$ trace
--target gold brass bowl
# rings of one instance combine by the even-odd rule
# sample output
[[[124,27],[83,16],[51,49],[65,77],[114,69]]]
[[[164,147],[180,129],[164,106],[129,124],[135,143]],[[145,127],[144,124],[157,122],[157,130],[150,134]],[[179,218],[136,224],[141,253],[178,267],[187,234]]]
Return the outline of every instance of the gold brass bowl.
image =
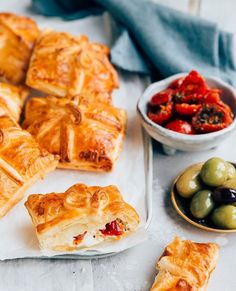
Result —
[[[171,187],[171,200],[174,207],[178,214],[185,220],[192,225],[199,228],[203,230],[220,233],[231,233],[236,232],[236,229],[222,229],[218,228],[212,224],[207,220],[205,222],[203,219],[201,223],[196,220],[190,216],[188,215],[189,210],[189,206],[188,199],[182,198],[177,192],[176,187],[176,183],[178,179],[188,168],[187,168],[179,174],[174,180]],[[204,164],[202,163],[197,163],[200,164]]]

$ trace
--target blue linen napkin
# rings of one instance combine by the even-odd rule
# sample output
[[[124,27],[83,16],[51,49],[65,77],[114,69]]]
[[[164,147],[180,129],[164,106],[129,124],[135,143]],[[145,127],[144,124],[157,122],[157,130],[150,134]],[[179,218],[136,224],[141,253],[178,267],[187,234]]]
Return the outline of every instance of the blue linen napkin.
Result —
[[[233,34],[220,30],[217,25],[198,17],[194,17],[159,4],[143,0],[96,0],[92,1],[86,0],[32,0],[34,8],[39,12],[48,16],[60,16],[66,19],[72,19],[84,17],[90,14],[97,14],[104,10],[108,11],[120,26],[119,33],[115,41],[111,50],[111,60],[117,66],[128,71],[148,74],[153,68],[157,71],[160,77],[167,77],[173,74],[181,72],[187,72],[193,69],[197,70],[204,75],[217,76],[236,86],[236,72],[234,60],[233,45]]]

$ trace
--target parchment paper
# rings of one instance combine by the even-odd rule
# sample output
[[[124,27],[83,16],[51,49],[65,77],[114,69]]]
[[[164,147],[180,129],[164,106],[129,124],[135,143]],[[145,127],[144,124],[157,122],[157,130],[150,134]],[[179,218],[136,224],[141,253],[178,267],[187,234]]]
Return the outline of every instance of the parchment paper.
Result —
[[[122,153],[117,163],[116,167],[112,173],[95,173],[67,170],[57,170],[47,175],[45,179],[38,182],[29,189],[24,200],[14,207],[5,217],[0,220],[0,260],[9,259],[30,257],[51,256],[62,254],[58,252],[48,252],[42,253],[39,248],[33,225],[26,209],[23,204],[29,194],[40,193],[63,192],[75,183],[84,183],[88,185],[99,185],[104,186],[113,184],[118,186],[126,201],[134,207],[140,215],[141,221],[140,227],[136,233],[124,239],[114,243],[107,243],[96,248],[100,253],[109,252],[117,252],[131,247],[141,242],[146,239],[146,232],[144,228],[147,217],[145,190],[144,149],[140,123],[138,121],[136,111],[136,106],[137,100],[143,91],[145,82],[140,77],[120,73],[120,88],[113,93],[114,104],[118,107],[126,109],[128,113],[128,121],[126,137]],[[101,18],[93,18],[93,26],[90,19],[82,21],[64,22],[56,18],[45,18],[34,16],[40,27],[52,27],[52,28],[78,34],[85,33],[93,40],[109,43],[109,32],[105,33],[101,28],[102,25]],[[77,252],[82,254],[85,250]]]

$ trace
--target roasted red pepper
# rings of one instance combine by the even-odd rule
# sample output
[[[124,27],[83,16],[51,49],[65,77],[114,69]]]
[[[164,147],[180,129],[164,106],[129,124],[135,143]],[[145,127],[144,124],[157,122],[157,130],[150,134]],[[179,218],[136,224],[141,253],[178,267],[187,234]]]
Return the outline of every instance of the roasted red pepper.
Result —
[[[73,242],[76,246],[77,245],[83,240],[85,235],[86,235],[87,231],[86,230],[83,234],[79,234],[79,235],[72,237],[74,238]]]
[[[171,101],[165,104],[166,105],[161,105],[155,108],[152,108],[148,113],[148,117],[154,122],[160,125],[164,124],[166,122],[172,117],[173,113],[173,102]]]
[[[217,103],[221,102],[220,96],[222,92],[220,91],[222,90],[216,89],[211,89],[209,90],[208,90],[206,94],[202,97],[201,102],[202,103]]]
[[[193,70],[186,76],[178,90],[179,92],[183,92],[186,95],[200,94],[201,95],[205,94],[207,91],[208,87],[204,78],[197,72]]]
[[[184,79],[182,83],[178,89],[176,90],[174,98],[177,103],[199,103],[200,99],[207,93],[208,89],[207,85],[204,79],[199,73],[195,71],[191,71]]]
[[[190,134],[190,135],[195,133],[193,128],[191,124],[188,122],[183,120],[177,119],[176,120],[169,122],[166,126],[166,128],[176,132],[186,134]]]
[[[177,89],[180,87],[184,79],[184,77],[180,77],[182,78],[179,78],[173,81],[168,87],[168,88],[176,90]]]
[[[179,103],[175,104],[175,110],[179,115],[186,116],[191,116],[195,114],[202,106],[203,105],[197,104],[192,104],[184,103],[178,104]]]
[[[159,92],[153,96],[150,102],[150,104],[151,106],[162,105],[166,103],[171,101],[172,99],[172,94],[175,92],[171,89],[167,89],[165,90],[164,90],[160,92]]]
[[[200,133],[208,133],[218,131],[229,126],[232,122],[232,115],[228,108],[219,104],[207,103],[209,104],[204,104],[203,106],[198,112],[192,119],[192,124],[196,131]]]
[[[123,231],[123,228],[117,220],[115,220],[111,222],[106,224],[105,227],[105,229],[100,230],[103,235],[116,236],[122,235]]]

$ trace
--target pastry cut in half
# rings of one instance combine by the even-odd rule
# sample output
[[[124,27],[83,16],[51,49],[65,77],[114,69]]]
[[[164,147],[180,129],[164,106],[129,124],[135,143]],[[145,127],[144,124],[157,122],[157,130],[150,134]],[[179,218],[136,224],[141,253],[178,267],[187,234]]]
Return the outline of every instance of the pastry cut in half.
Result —
[[[31,59],[26,81],[28,85],[45,93],[61,97],[67,97],[79,94],[85,94],[88,96],[101,99],[101,93],[104,94],[102,99],[104,103],[111,103],[111,93],[113,89],[118,87],[118,75],[108,59],[109,49],[105,46],[100,44],[89,42],[88,38],[84,35],[76,36],[63,32],[58,32],[49,30],[45,30],[38,39]],[[92,101],[98,101],[97,99]]]
[[[40,145],[51,153],[60,156],[60,163],[57,167],[90,171],[111,171],[115,163],[119,156],[122,147],[125,134],[126,116],[125,111],[106,104],[98,103],[92,103],[88,105],[79,105],[65,98],[58,98],[50,96],[45,98],[33,98],[26,104],[25,119],[23,127],[32,134]]]
[[[21,127],[13,120],[7,116],[0,116],[0,217],[4,216],[16,203],[22,199],[27,189],[35,182],[39,179],[44,177],[47,173],[55,169],[59,159],[50,154],[45,150],[40,149],[38,144],[30,134],[26,131],[21,129]]]
[[[92,247],[105,241],[116,241],[126,236],[137,229],[140,221],[137,213],[134,208],[124,201],[121,194],[116,186],[109,186],[105,187],[93,186],[90,187],[83,184],[75,184],[63,193],[52,193],[43,195],[37,194],[30,195],[25,205],[32,219],[33,225],[35,226],[41,249],[45,250],[68,251],[76,250],[81,248]]]
[[[19,121],[20,116],[24,102],[26,98],[29,94],[29,90],[27,87],[23,86],[16,86],[5,83],[0,82],[0,116],[3,115],[7,115],[14,119],[14,120]]]
[[[186,291],[190,290],[197,291],[201,291],[206,290],[209,278],[213,270],[215,269],[218,258],[219,246],[213,243],[196,243],[189,240],[181,240],[177,236],[166,248],[156,266],[159,272],[151,289],[153,291],[181,290]]]
[[[28,66],[34,44],[40,32],[35,22],[30,18],[10,13],[0,13],[0,59],[1,59],[0,66],[0,80],[8,83],[17,84],[22,83],[25,79]]]

